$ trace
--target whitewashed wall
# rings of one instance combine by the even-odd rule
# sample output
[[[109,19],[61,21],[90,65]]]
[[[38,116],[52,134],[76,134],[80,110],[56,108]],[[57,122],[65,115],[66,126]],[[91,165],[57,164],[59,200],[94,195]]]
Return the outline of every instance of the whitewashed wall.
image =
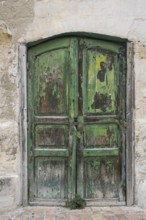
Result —
[[[29,42],[38,40],[62,33],[69,32],[90,32],[126,38],[134,42],[135,53],[134,57],[135,83],[135,102],[136,106],[135,113],[135,179],[136,183],[135,192],[135,203],[146,209],[146,1],[144,0],[55,0],[4,0],[0,2],[0,92],[0,209],[11,208],[21,205],[22,192],[21,187],[21,157],[19,124],[20,120],[19,74],[18,69],[18,47],[20,42]]]

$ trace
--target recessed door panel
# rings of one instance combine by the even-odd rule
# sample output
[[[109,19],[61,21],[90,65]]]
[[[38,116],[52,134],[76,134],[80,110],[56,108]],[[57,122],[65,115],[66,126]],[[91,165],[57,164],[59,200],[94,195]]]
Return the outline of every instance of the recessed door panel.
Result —
[[[119,197],[119,193],[120,175],[120,169],[119,158],[117,157],[108,157],[110,158],[104,157],[90,157],[92,158],[85,159],[84,162],[84,168],[86,171],[84,174],[84,178],[85,184],[84,186],[85,198],[96,199],[103,199],[101,200],[108,199],[112,199],[117,198]]]
[[[37,125],[35,129],[36,139],[35,137],[36,143],[35,141],[36,148],[67,148],[68,142],[68,128],[67,126],[55,125]]]
[[[84,56],[83,60],[84,64],[86,67],[84,73],[85,82],[87,90],[85,93],[86,94],[84,100],[85,112],[89,114],[93,113],[96,114],[98,113],[103,114],[113,114],[116,112],[117,108],[119,82],[117,72],[118,72],[117,59],[117,55],[114,53],[110,51],[103,50],[99,48],[94,49],[90,48],[92,49],[85,49],[85,51],[83,51]]]
[[[67,99],[66,94],[67,96],[66,85],[66,80],[67,68],[68,50],[66,49],[56,49],[37,56],[35,62],[35,68],[34,87],[36,107],[35,112],[37,114],[65,114],[68,112]]]
[[[62,199],[67,198],[67,196],[68,190],[67,192],[68,186],[68,172],[67,174],[68,167],[68,163],[66,159],[60,159],[51,157],[45,158],[47,157],[37,157],[35,160],[35,187],[36,191],[35,194],[35,198],[39,199]]]
[[[118,148],[120,144],[119,129],[118,125],[116,124],[91,124],[89,125],[85,125],[84,128],[84,147],[87,148],[97,148],[95,147],[102,148],[111,148],[116,147]]]

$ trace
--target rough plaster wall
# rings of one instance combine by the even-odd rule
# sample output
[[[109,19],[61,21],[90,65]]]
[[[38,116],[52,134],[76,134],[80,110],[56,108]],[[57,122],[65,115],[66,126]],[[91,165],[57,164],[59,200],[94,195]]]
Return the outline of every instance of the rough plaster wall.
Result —
[[[136,133],[135,142],[135,161],[136,181],[136,199],[139,205],[146,208],[146,41],[144,42],[140,42],[136,43],[135,48],[135,76],[136,98],[135,100],[136,112],[135,119],[136,117],[135,124],[135,135]]]
[[[0,2],[0,45],[2,52],[0,62],[0,145],[1,154],[0,161],[0,171],[2,178],[12,176],[18,183],[14,185],[15,181],[11,181],[8,185],[15,201],[15,205],[20,203],[20,191],[16,197],[15,190],[18,187],[20,174],[20,159],[19,132],[18,126],[19,118],[19,99],[18,84],[19,80],[18,65],[18,46],[19,42],[28,42],[37,40],[61,33],[67,32],[80,31],[91,32],[126,38],[133,41],[135,46],[135,94],[136,92],[135,100],[136,104],[135,121],[136,147],[135,145],[136,169],[135,177],[136,179],[136,203],[141,206],[146,208],[146,122],[146,0],[81,0],[9,0]],[[3,192],[0,188],[0,192],[3,196]]]
[[[20,155],[19,132],[19,84],[18,61],[18,40],[27,29],[28,23],[32,22],[33,14],[33,1],[15,0],[10,0],[6,1],[0,1],[0,62],[0,210],[15,207],[21,203],[20,170]]]

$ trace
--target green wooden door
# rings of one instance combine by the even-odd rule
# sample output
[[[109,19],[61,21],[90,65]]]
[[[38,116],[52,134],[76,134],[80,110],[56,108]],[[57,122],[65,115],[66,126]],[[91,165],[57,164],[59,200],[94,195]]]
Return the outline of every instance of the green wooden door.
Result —
[[[105,204],[116,204],[120,202],[124,204],[125,198],[125,130],[124,132],[125,119],[125,51],[122,45],[109,42],[85,39],[79,39],[79,95],[78,130],[79,134],[77,150],[77,190],[83,197],[87,199],[87,203],[95,205],[98,201],[101,206],[101,201]]]
[[[101,200],[110,203],[125,202],[125,137],[124,133],[125,111],[125,56],[124,47],[120,44],[88,39],[72,38],[63,38],[54,40],[32,47],[28,49],[28,73],[27,80],[28,84],[27,88],[28,98],[28,184],[29,200],[30,204],[64,204],[64,201],[73,197],[77,193],[87,200],[87,204],[94,204]]]

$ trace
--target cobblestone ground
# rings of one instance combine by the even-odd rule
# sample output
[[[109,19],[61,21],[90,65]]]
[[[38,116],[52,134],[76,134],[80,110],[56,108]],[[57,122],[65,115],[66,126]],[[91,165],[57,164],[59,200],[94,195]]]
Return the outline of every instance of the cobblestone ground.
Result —
[[[141,209],[137,207],[88,207],[84,209],[80,210],[70,210],[66,208],[54,207],[27,207],[25,208],[20,208],[14,211],[9,212],[1,213],[0,218],[0,220],[146,220],[146,212]]]

